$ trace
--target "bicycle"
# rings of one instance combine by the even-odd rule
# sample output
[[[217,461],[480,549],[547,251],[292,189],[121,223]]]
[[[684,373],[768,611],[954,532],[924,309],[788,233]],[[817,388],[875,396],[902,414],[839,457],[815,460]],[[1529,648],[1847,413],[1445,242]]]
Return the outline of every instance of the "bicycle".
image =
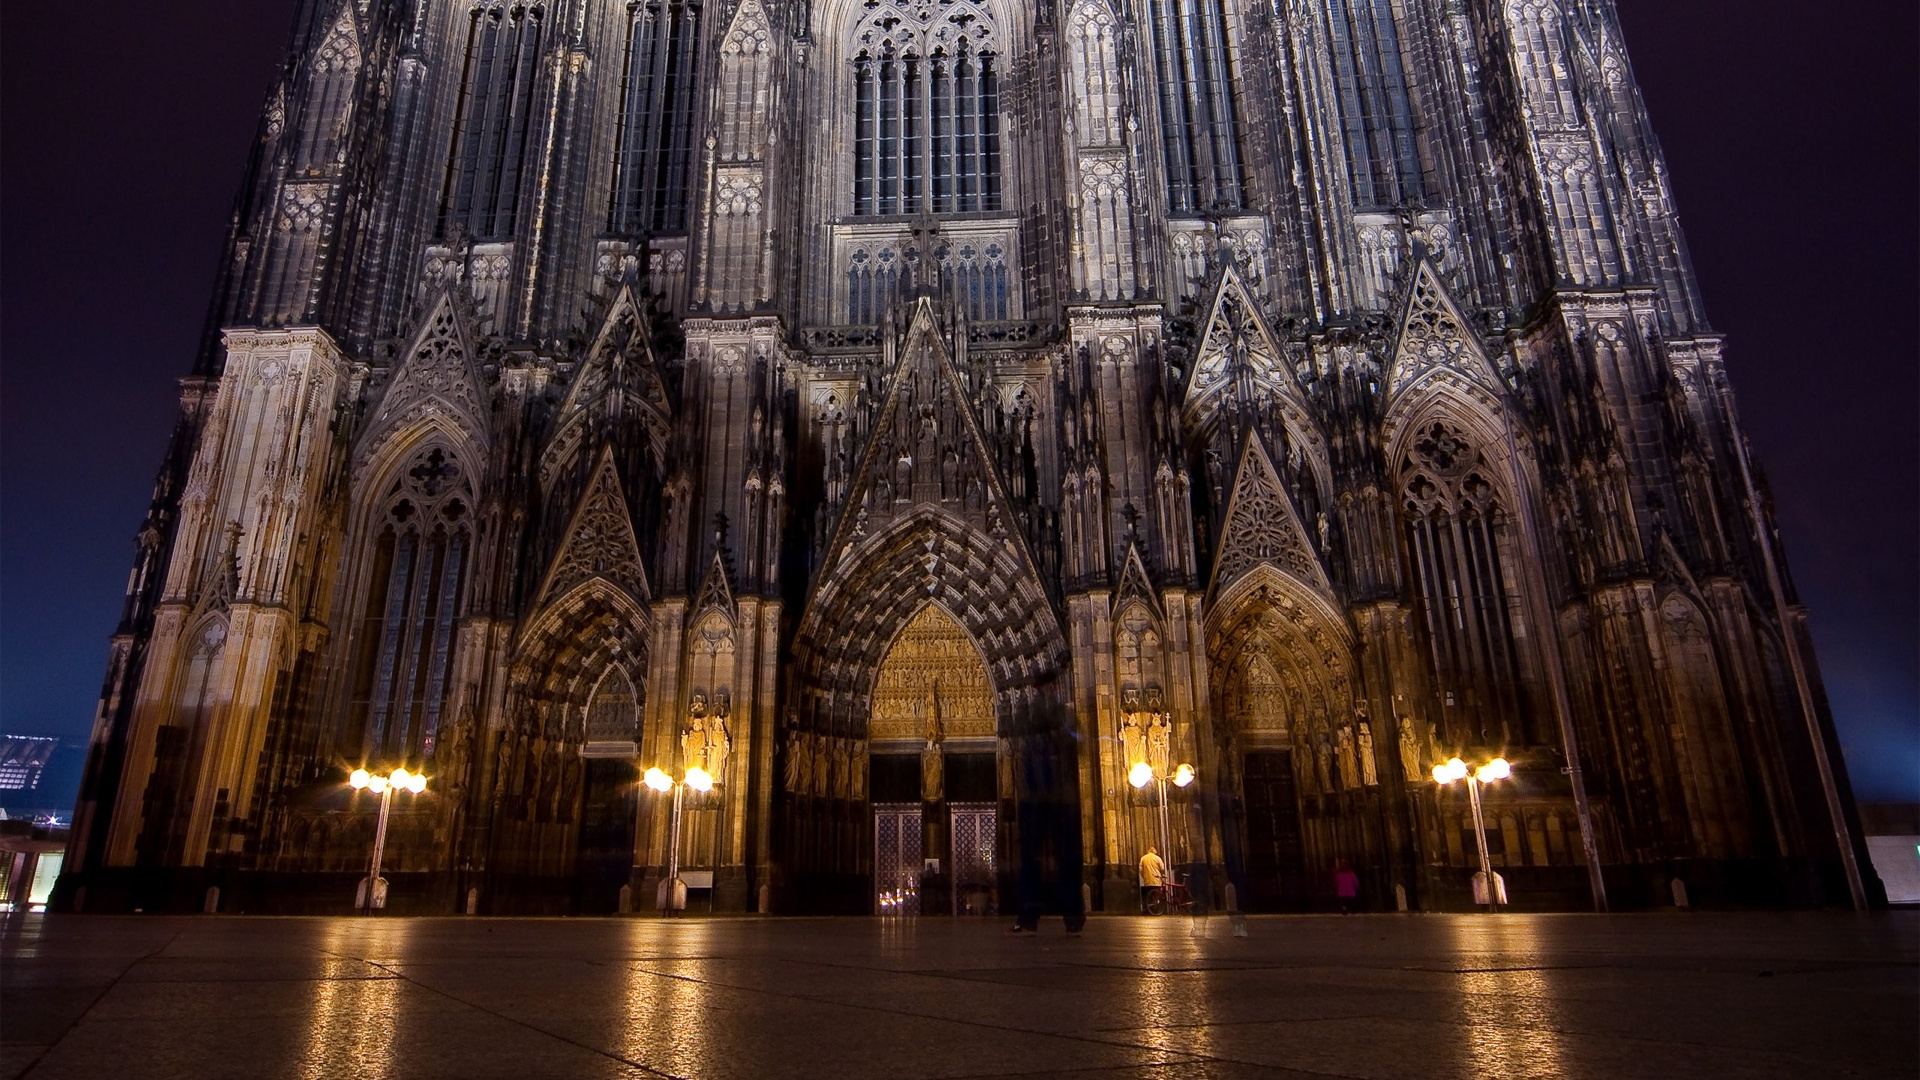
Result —
[[[1172,881],[1157,887],[1151,892],[1146,905],[1148,915],[1156,916],[1172,912],[1193,913],[1195,906],[1193,895],[1183,879],[1175,875]]]

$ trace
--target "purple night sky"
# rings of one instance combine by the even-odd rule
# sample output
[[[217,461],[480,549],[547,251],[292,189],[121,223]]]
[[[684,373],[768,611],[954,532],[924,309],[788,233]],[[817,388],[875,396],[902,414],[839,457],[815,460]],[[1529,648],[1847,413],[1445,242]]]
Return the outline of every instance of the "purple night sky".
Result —
[[[1663,143],[1710,317],[1730,339],[1729,365],[1758,456],[1774,487],[1793,571],[1807,605],[1856,790],[1863,800],[1920,800],[1920,571],[1920,130],[1916,91],[1917,7],[1909,0],[1822,5],[1782,0],[1620,0],[1631,55]],[[140,521],[174,415],[174,381],[193,361],[225,229],[265,91],[291,22],[291,0],[174,4],[108,0],[95,5],[7,4],[0,21],[0,301],[0,732],[87,737]],[[71,805],[79,755],[69,753],[43,805]]]

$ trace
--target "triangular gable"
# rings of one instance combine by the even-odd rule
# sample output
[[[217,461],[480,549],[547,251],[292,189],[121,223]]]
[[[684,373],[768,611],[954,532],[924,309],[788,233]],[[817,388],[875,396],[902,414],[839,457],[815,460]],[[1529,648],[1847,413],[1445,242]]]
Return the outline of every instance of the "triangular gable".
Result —
[[[721,38],[723,56],[760,51],[752,46],[770,37],[772,32],[770,20],[760,0],[742,0],[732,15],[725,32]]]
[[[833,558],[844,558],[859,541],[922,506],[936,506],[1007,545],[1037,577],[1037,566],[1019,531],[993,455],[936,322],[930,299],[916,300],[884,401],[878,409],[829,549]]]
[[[1269,565],[1326,595],[1333,593],[1327,575],[1308,541],[1304,527],[1266,451],[1257,437],[1248,437],[1226,513],[1214,571],[1212,594],[1217,597],[1236,581],[1260,565]]]
[[[1112,609],[1117,613],[1130,603],[1137,602],[1144,604],[1156,616],[1162,615],[1159,600],[1136,544],[1130,542],[1122,568],[1121,576]]]
[[[1309,414],[1277,340],[1263,318],[1257,302],[1229,261],[1223,271],[1202,329],[1184,400],[1184,411],[1190,421],[1201,421],[1224,401],[1230,399],[1239,375],[1244,372],[1257,387],[1277,396],[1290,420],[1303,419]]]
[[[690,622],[697,622],[699,617],[710,611],[719,611],[731,621],[735,616],[735,607],[727,569],[720,553],[716,551],[711,562],[705,579],[690,610],[691,614]]]
[[[1416,268],[1400,323],[1399,337],[1387,373],[1387,401],[1392,401],[1414,387],[1440,377],[1463,377],[1484,393],[1500,396],[1504,384],[1475,336],[1468,329],[1467,320],[1440,281],[1430,261],[1422,260]]]
[[[672,406],[657,370],[646,330],[648,316],[629,286],[621,289],[588,350],[555,416],[553,432],[540,459],[541,482],[551,483],[558,465],[587,442],[587,422],[597,415],[636,417],[644,427],[656,459],[664,459],[667,428],[672,419]]]
[[[568,525],[563,543],[538,594],[535,610],[544,607],[585,581],[598,577],[627,592],[635,600],[645,604],[651,596],[636,535],[611,448],[602,450],[596,471]]]
[[[325,38],[313,53],[315,73],[357,70],[361,62],[360,40],[353,2],[343,2],[340,6],[340,13]]]
[[[383,440],[385,435],[432,413],[439,413],[472,439],[483,440],[487,429],[481,389],[474,373],[468,339],[450,293],[443,293],[432,313],[410,345],[379,402],[364,442],[370,448]]]

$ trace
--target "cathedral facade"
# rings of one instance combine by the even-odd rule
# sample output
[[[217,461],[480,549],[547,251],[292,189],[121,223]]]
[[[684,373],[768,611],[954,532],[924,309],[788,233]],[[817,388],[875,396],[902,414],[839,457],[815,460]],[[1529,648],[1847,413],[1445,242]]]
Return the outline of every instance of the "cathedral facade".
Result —
[[[396,910],[587,913],[654,909],[671,867],[713,911],[989,912],[1031,902],[1132,911],[1140,856],[1155,846],[1207,903],[1276,912],[1329,904],[1333,867],[1351,865],[1376,909],[1465,907],[1479,847],[1466,792],[1431,778],[1437,762],[1507,757],[1515,775],[1485,789],[1486,850],[1516,904],[1865,903],[1874,891],[1809,637],[1733,407],[1722,340],[1710,330],[1610,0],[302,0],[233,217],[203,353],[186,379],[114,643],[60,904],[85,909],[345,910],[366,867],[380,800],[347,787],[351,769],[423,771],[428,790],[394,796],[384,849]],[[662,796],[638,782],[647,768],[715,781]]]

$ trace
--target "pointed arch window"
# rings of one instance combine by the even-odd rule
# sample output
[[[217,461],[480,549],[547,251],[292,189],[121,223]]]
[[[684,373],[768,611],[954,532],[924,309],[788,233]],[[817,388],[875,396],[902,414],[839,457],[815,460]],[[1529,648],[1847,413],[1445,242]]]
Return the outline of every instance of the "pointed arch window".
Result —
[[[684,232],[687,226],[689,181],[694,143],[694,59],[703,5],[693,0],[629,0],[627,34],[610,228],[612,232],[630,235]]]
[[[1230,52],[1228,30],[1221,0],[1155,0],[1150,6],[1156,50],[1155,58],[1161,97],[1163,149],[1168,180],[1170,209],[1176,214],[1235,209],[1245,206],[1243,166],[1240,153],[1233,59]]]
[[[1448,711],[1468,737],[1484,745],[1538,741],[1527,696],[1527,680],[1517,642],[1523,628],[1516,556],[1507,508],[1471,438],[1451,424],[1435,420],[1417,431],[1402,460],[1402,501],[1413,580],[1443,697],[1454,706]]]
[[[444,448],[435,446],[419,452],[389,485],[372,526],[366,563],[370,569],[353,634],[347,746],[371,762],[416,762],[431,756],[436,732],[451,684],[454,631],[464,609],[472,539],[472,489],[462,465]]]
[[[1356,205],[1363,208],[1394,207],[1421,199],[1426,194],[1423,167],[1417,150],[1415,116],[1391,0],[1328,0],[1327,15],[1331,36],[1331,56],[1342,136],[1347,151],[1352,196]]]
[[[939,0],[905,11],[879,4],[859,23],[850,49],[855,116],[853,208],[856,215],[946,214],[999,211],[1002,206],[1000,108],[1001,60],[992,21],[985,11],[967,0]]]
[[[522,167],[537,125],[532,114],[540,79],[546,12],[544,3],[500,0],[482,0],[470,7],[458,106],[459,127],[444,186],[438,231],[443,235],[457,225],[478,241],[510,240],[516,230]]]

